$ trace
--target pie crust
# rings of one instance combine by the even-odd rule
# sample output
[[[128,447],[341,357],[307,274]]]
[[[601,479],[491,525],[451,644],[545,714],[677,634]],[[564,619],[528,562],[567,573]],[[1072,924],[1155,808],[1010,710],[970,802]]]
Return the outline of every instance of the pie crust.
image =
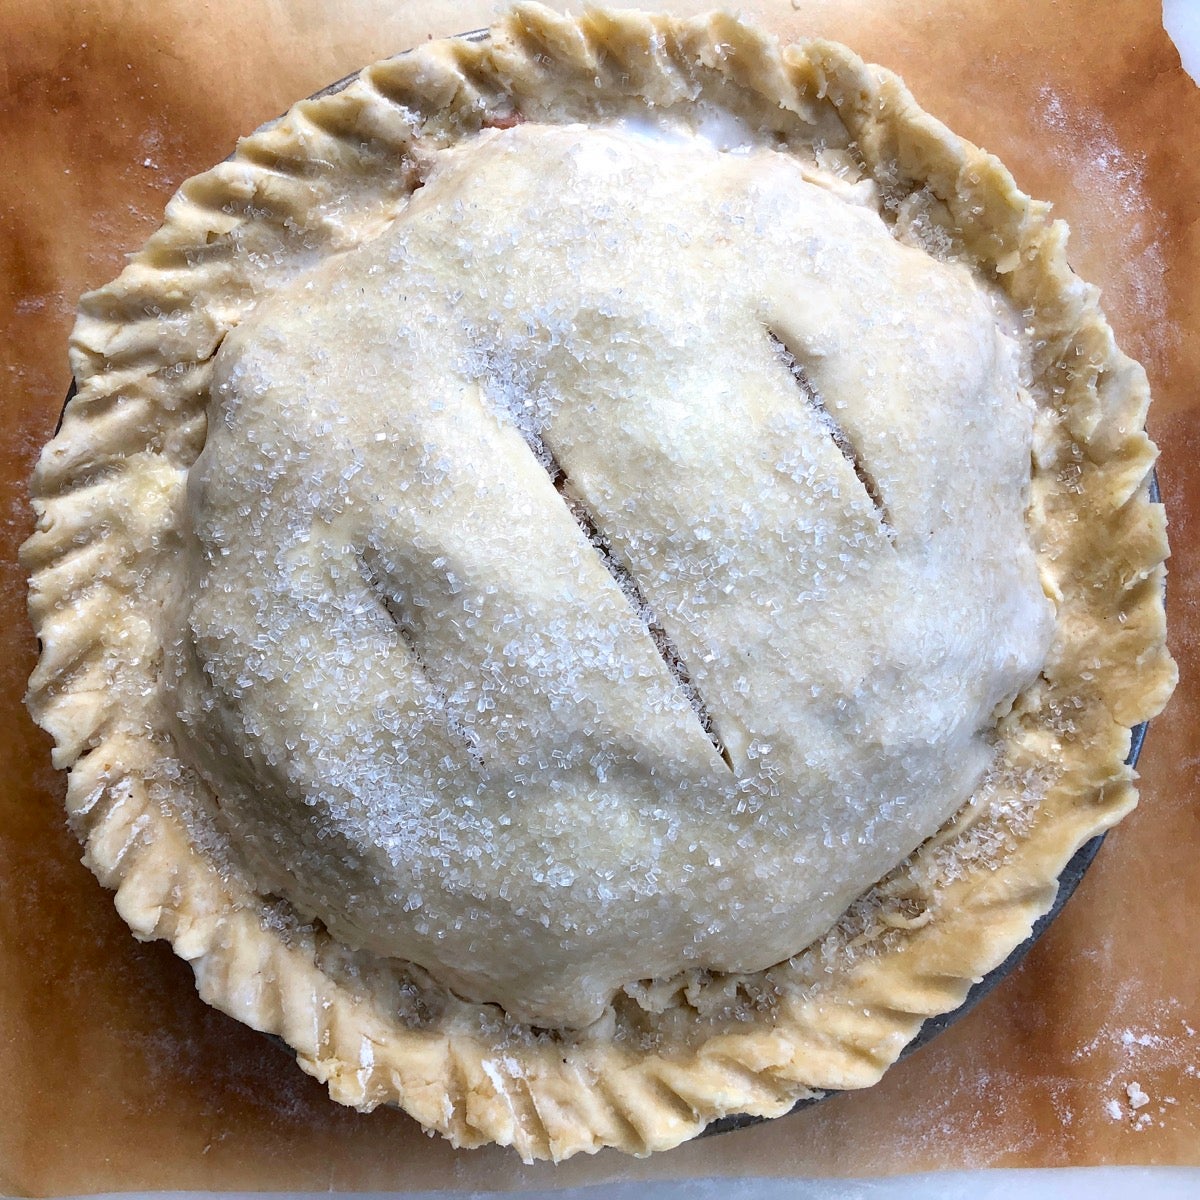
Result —
[[[232,159],[184,184],[155,235],[115,282],[83,298],[71,349],[78,390],[32,481],[38,528],[23,550],[42,653],[28,700],[69,774],[67,805],[91,866],[137,937],[170,939],[209,1003],[284,1040],[342,1104],[395,1104],[461,1146],[500,1142],[532,1160],[615,1146],[638,1155],[678,1144],[726,1113],[779,1114],[817,1091],[872,1085],[929,1016],[948,1012],[1028,934],[1075,850],[1134,806],[1129,729],[1162,709],[1176,680],[1163,629],[1165,519],[1147,492],[1156,449],[1142,431],[1149,397],[1143,370],[1117,350],[1093,289],[1069,271],[1064,225],[1019,191],[1003,166],[920,111],[897,77],[821,40],[783,47],[726,14],[691,20],[594,10],[576,21],[530,5],[515,8],[483,38],[439,41],[374,66],[242,141]],[[371,803],[378,723],[397,712],[419,779],[464,772],[495,800],[500,762],[532,834],[470,840],[472,803],[392,845]],[[803,629],[780,632],[787,660],[825,653],[805,705],[767,689],[768,667],[710,662],[694,630],[718,627],[743,575],[771,614],[795,577],[812,586]],[[533,683],[473,689],[447,670],[492,659],[459,651],[452,607],[418,582],[486,578],[468,612],[504,603],[516,560],[528,566],[526,637],[508,656]],[[830,539],[838,567],[741,523],[742,575],[720,574],[720,525],[749,495],[760,517],[786,500],[809,543]],[[540,253],[566,254],[571,325],[539,352],[501,353],[514,321],[538,302],[543,336],[564,290]],[[488,409],[533,358],[565,397],[551,422]],[[710,530],[684,505],[641,560],[648,522],[697,489],[696,461],[710,465],[723,488]],[[743,874],[726,870],[704,824],[739,800],[770,817],[738,826]],[[761,759],[784,764],[781,792],[799,796],[820,775],[837,795],[812,819],[772,805]],[[595,825],[577,771],[619,787],[636,766],[639,795]],[[631,320],[655,352],[635,351],[631,407],[614,426],[587,389],[618,397]],[[660,566],[686,533],[701,582],[678,603]],[[445,329],[492,324],[488,352],[474,367],[455,366]],[[599,205],[624,215],[629,241],[587,262]],[[941,523],[973,531],[947,546],[925,596],[911,546],[939,546]],[[609,764],[563,762],[582,729],[607,756],[633,729],[639,748]],[[429,880],[441,831],[457,852],[439,880],[403,895],[396,879]],[[515,729],[561,755],[536,769],[508,746]],[[732,268],[723,219],[743,228],[756,269]],[[653,323],[613,304],[641,286],[659,297]],[[769,437],[825,456],[789,466],[760,450]],[[722,645],[747,655],[757,633],[735,611]],[[705,381],[750,378],[744,414]],[[439,318],[430,340],[392,325],[411,311]],[[382,638],[408,674],[364,668]],[[442,560],[492,547],[457,579]],[[486,889],[474,867],[482,847],[500,863]],[[289,540],[288,521],[312,493],[303,538]],[[714,283],[690,307],[696,256]],[[858,282],[824,291],[823,262]],[[970,625],[966,650],[930,637]],[[536,497],[540,524],[503,506]],[[865,793],[847,798],[844,749]],[[538,675],[549,630],[565,645]],[[594,207],[572,214],[568,176]],[[438,467],[438,437],[466,474]],[[772,752],[763,714],[792,748]],[[302,486],[276,466],[309,463]],[[459,284],[437,273],[460,252]],[[426,382],[444,367],[460,392]],[[570,696],[537,683],[568,676]],[[786,848],[806,874],[793,888]]]

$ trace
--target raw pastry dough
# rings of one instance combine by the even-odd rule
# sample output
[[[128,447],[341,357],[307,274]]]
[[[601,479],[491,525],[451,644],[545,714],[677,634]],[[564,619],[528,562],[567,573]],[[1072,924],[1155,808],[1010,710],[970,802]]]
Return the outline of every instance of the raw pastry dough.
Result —
[[[723,152],[689,131],[525,124],[482,133],[443,154],[386,233],[291,280],[227,337],[215,361],[210,433],[189,482],[192,584],[178,617],[180,739],[217,795],[234,845],[252,852],[255,877],[348,943],[419,964],[458,993],[540,1026],[585,1025],[599,1018],[621,986],[685,969],[757,972],[796,953],[954,813],[985,774],[995,718],[1038,673],[1054,625],[1025,527],[1034,405],[1020,387],[1020,351],[967,271],[894,241],[865,192],[851,198],[772,148]]]
[[[245,140],[232,160],[184,184],[160,230],[115,283],[84,298],[72,353],[79,392],[33,481],[40,525],[24,550],[42,653],[29,701],[71,771],[67,803],[92,865],[138,936],[170,938],[210,1002],[284,1039],[345,1104],[395,1103],[464,1146],[498,1140],[533,1158],[615,1145],[637,1153],[672,1146],[726,1112],[780,1113],[813,1090],[874,1082],[928,1015],[947,1011],[1027,933],[1075,847],[1130,808],[1129,727],[1161,708],[1175,680],[1162,633],[1162,508],[1149,503],[1144,373],[1116,349],[1092,291],[1067,268],[1064,230],[995,161],[921,113],[897,79],[827,42],[781,48],[726,15],[686,22],[622,11],[569,19],[523,5],[481,40],[436,42],[377,66]]]

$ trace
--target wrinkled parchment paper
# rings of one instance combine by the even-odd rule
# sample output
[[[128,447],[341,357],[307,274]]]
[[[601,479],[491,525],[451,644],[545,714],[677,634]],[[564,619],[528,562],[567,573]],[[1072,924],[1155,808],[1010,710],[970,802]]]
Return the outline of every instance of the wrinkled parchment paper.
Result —
[[[69,379],[64,349],[78,293],[108,280],[157,224],[165,201],[182,180],[227,155],[238,136],[356,67],[425,39],[488,24],[490,4],[392,0],[39,0],[0,0],[0,336],[3,340],[0,541],[0,763],[0,1192],[43,1194],[164,1188],[324,1190],[547,1187],[598,1181],[721,1175],[867,1175],[942,1168],[1150,1163],[1200,1164],[1200,846],[1197,574],[1200,569],[1200,166],[1195,149],[1200,97],[1161,28],[1158,0],[748,0],[740,10],[784,35],[825,34],[902,73],[925,107],[1005,160],[1027,192],[1050,199],[1073,226],[1072,259],[1079,273],[1103,287],[1107,309],[1124,347],[1147,365],[1157,400],[1151,415],[1174,550],[1168,607],[1183,683],[1145,744],[1141,809],[1113,833],[1065,913],[1020,969],[973,1013],[866,1093],[837,1097],[803,1113],[638,1162],[611,1153],[526,1169],[507,1151],[456,1152],[392,1110],[363,1115],[336,1108],[275,1044],[205,1007],[195,996],[189,969],[162,945],[137,945],[80,859],[61,812],[62,778],[49,767],[49,740],[31,725],[20,701],[35,654],[15,550],[32,527],[23,482],[56,420]],[[705,5],[675,0],[678,13]]]

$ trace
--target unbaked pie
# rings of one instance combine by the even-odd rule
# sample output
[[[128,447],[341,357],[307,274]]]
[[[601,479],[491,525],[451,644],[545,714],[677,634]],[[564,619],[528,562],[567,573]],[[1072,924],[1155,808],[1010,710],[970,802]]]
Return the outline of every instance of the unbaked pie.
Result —
[[[378,65],[241,142],[232,159],[184,184],[158,232],[115,282],[84,298],[71,352],[78,390],[33,482],[39,525],[25,549],[42,652],[29,702],[70,772],[68,805],[92,866],[137,936],[170,938],[210,1003],[285,1040],[341,1103],[394,1103],[463,1146],[497,1140],[536,1158],[613,1145],[639,1153],[676,1144],[728,1112],[776,1114],[818,1089],[869,1086],[931,1014],[947,1011],[1031,929],[1074,850],[1132,806],[1129,729],[1161,708],[1175,679],[1163,638],[1164,517],[1148,497],[1147,387],[1064,258],[1065,230],[992,159],[921,112],[896,77],[825,41],[782,47],[728,15],[685,21],[621,11],[570,19],[523,5],[482,38],[442,40]]]

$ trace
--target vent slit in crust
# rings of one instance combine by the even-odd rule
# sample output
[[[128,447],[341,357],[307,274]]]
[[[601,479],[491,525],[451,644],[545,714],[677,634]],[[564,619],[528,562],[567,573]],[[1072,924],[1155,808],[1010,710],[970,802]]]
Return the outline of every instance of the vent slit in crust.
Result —
[[[531,446],[538,460],[546,469],[557,491],[579,527],[647,630],[660,656],[678,687],[688,701],[706,735],[729,770],[735,770],[731,754],[717,730],[714,719],[692,678],[681,653],[653,611],[634,577],[618,559],[586,507],[571,489],[569,477],[554,455],[535,433]]]
[[[467,746],[472,764],[480,770],[485,766],[478,750],[478,740],[472,731],[451,712],[444,690],[433,677],[421,648],[416,630],[406,617],[399,600],[388,583],[389,574],[377,549],[369,545],[355,553],[355,560],[362,577],[376,598],[380,607],[395,628],[398,638],[408,651],[445,719],[447,729]]]
[[[862,456],[845,430],[832,415],[796,355],[772,329],[766,330],[776,354],[781,359],[804,396],[809,407],[817,414],[822,426],[854,471],[875,509],[884,532],[891,542],[895,543],[895,531],[878,485],[866,466]]]

